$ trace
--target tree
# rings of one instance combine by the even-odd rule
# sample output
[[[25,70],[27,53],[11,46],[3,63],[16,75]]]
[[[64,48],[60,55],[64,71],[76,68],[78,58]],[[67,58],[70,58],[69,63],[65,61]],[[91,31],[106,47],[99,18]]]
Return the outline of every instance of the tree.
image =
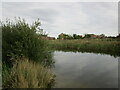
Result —
[[[100,37],[101,38],[105,38],[105,34],[101,34]]]

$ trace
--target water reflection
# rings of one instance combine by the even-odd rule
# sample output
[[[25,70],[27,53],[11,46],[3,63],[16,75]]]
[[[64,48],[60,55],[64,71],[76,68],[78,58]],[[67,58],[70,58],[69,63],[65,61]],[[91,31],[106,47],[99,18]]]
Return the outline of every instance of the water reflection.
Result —
[[[54,53],[55,65],[55,69],[54,69],[56,76],[56,83],[55,87],[58,88],[117,88],[118,86],[118,58],[114,58],[114,57],[108,55],[104,55],[89,53],[81,53],[67,52],[57,51]]]

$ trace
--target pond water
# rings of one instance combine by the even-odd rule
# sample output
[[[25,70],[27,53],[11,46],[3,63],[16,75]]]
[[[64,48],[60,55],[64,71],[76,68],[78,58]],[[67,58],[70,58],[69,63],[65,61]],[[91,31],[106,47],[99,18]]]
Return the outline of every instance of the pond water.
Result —
[[[104,55],[91,53],[84,53],[76,52],[78,53],[70,52],[56,51],[54,52],[55,66],[54,71],[56,75],[55,81],[55,83],[56,81],[55,88],[118,88],[118,57],[116,58],[112,56],[108,55]]]

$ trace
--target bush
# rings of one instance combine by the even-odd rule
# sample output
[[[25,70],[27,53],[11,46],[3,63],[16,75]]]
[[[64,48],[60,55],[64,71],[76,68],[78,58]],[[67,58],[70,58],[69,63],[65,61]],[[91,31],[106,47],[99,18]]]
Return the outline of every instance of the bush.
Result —
[[[45,62],[50,65],[53,62],[51,57],[51,53],[48,49],[48,46],[46,41],[41,38],[41,37],[43,34],[42,30],[39,28],[40,26],[41,25],[39,20],[35,21],[32,25],[30,25],[27,23],[26,23],[24,19],[22,21],[19,17],[19,19],[15,19],[15,22],[11,22],[10,20],[6,20],[6,22],[1,24],[2,30],[2,50],[3,60],[4,58],[3,62],[9,64],[9,65],[16,61],[17,59],[15,58],[24,57],[22,56],[29,58],[27,59],[41,62]]]

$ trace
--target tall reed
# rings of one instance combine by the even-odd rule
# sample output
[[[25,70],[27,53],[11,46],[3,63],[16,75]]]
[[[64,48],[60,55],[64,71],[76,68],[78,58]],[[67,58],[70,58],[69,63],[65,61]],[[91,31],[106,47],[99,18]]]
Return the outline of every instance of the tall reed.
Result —
[[[19,61],[15,63],[11,69],[4,69],[3,74],[3,88],[49,88],[53,85],[54,81],[54,75],[51,70],[47,67],[43,66],[45,65],[38,64],[35,62],[29,61],[28,59],[24,58],[21,59],[23,60],[16,60]]]

